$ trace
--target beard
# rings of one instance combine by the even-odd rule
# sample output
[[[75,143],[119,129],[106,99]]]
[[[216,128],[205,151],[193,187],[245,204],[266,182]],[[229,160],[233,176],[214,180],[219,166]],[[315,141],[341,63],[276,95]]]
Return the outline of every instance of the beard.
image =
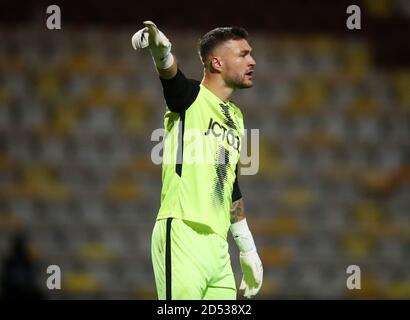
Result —
[[[249,79],[248,80],[248,76],[244,74],[245,75],[237,75],[233,76],[228,79],[226,79],[226,83],[232,88],[237,89],[242,89],[251,88],[253,85],[253,81]]]

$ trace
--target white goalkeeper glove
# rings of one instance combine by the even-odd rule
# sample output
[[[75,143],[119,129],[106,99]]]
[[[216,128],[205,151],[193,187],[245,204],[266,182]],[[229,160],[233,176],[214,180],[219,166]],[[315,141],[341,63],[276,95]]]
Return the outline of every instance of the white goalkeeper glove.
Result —
[[[256,295],[259,291],[262,285],[263,279],[263,266],[256,249],[252,235],[247,225],[246,218],[240,221],[232,224],[230,228],[231,232],[240,252],[240,263],[243,274],[242,282],[239,289],[244,290],[244,296],[249,299]]]
[[[148,47],[150,51],[153,58],[155,64],[158,69],[167,69],[173,64],[174,60],[173,56],[171,53],[171,43],[167,38],[157,27],[153,22],[149,21],[144,21],[143,23],[145,27],[136,32],[132,37],[131,41],[132,45],[135,50],[140,50]]]

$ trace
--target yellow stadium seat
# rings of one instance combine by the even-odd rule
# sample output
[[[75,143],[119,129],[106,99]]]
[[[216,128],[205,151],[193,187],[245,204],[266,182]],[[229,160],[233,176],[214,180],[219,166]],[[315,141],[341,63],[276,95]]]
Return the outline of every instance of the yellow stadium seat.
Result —
[[[112,260],[113,258],[113,252],[103,244],[98,242],[89,242],[84,244],[80,250],[80,256],[85,259],[94,261],[107,262]]]
[[[342,236],[342,247],[346,255],[350,258],[362,259],[366,259],[370,255],[374,248],[375,244],[373,237],[367,234],[363,233],[351,233],[347,232],[346,234]]]
[[[64,290],[70,293],[81,294],[91,294],[98,293],[102,288],[96,277],[92,273],[84,272],[76,271],[78,272],[72,272],[66,275],[65,276],[63,281],[62,286]]]
[[[23,176],[22,187],[23,194],[28,198],[33,199],[64,200],[68,199],[70,193],[68,187],[56,179],[55,175],[52,169],[43,165],[34,164],[24,168],[24,172]]]
[[[292,258],[291,254],[286,248],[276,247],[264,247],[259,250],[261,257],[261,259],[265,267],[280,266],[285,266],[289,264],[291,262]]]
[[[278,200],[279,200],[279,203],[288,207],[294,207],[305,208],[310,206],[314,204],[316,200],[316,198],[312,191],[307,188],[301,187],[295,187],[289,189],[282,193]]]
[[[381,228],[385,225],[386,221],[386,213],[380,205],[374,202],[368,201],[364,201],[357,203],[353,206],[352,211],[352,215],[354,223],[364,232],[375,231]]]
[[[136,181],[132,180],[128,175],[125,174],[118,177],[108,188],[107,192],[107,196],[110,200],[117,201],[136,201],[144,197],[144,191],[142,187],[138,185]]]
[[[276,214],[275,216],[268,219],[265,217],[257,219],[252,219],[252,229],[256,234],[270,237],[284,235],[296,235],[302,233],[304,229],[302,222],[294,215],[289,212]]]
[[[309,150],[333,150],[338,148],[342,143],[337,137],[326,131],[312,131],[301,138],[297,141],[300,146]]]

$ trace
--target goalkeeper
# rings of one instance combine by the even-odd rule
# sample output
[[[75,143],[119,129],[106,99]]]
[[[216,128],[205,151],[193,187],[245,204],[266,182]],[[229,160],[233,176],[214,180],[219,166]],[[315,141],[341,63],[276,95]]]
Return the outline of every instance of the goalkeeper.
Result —
[[[143,28],[132,36],[132,46],[137,50],[147,48],[151,54],[160,78],[167,107],[164,116],[165,131],[162,176],[161,204],[153,231],[151,247],[152,259],[158,299],[205,299],[209,300],[236,299],[237,292],[228,249],[227,234],[229,229],[240,251],[240,260],[243,276],[239,289],[244,291],[244,296],[250,298],[256,295],[261,288],[263,277],[263,268],[245,217],[244,204],[238,182],[238,163],[244,127],[241,110],[229,99],[235,90],[252,87],[255,62],[251,54],[252,49],[247,41],[248,35],[244,29],[233,27],[216,28],[202,36],[198,44],[198,51],[204,67],[204,75],[201,82],[186,78],[179,68],[171,51],[171,43],[152,21],[146,21]],[[185,151],[189,143],[196,149],[211,145],[211,153],[214,160],[211,164],[200,161],[192,162]],[[185,135],[190,130],[198,130],[202,133],[193,141]],[[177,142],[169,137],[178,136]]]

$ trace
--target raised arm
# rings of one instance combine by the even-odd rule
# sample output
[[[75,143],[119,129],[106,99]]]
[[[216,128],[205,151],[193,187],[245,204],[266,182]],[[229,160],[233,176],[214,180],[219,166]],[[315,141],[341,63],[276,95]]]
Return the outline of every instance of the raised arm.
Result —
[[[153,58],[156,67],[159,74],[162,79],[170,79],[174,77],[177,73],[177,66],[176,61],[174,57],[171,52],[171,43],[168,39],[157,27],[152,21],[144,21],[143,23],[145,27],[136,32],[133,36],[131,41],[133,46],[135,50],[140,50],[148,47]]]
[[[149,37],[148,36],[149,47],[156,66],[158,72],[160,77],[161,78],[166,80],[171,79],[177,74],[177,65],[176,60],[171,51],[171,44],[170,42],[161,31],[159,31],[155,24],[150,21],[145,21],[144,24],[147,29]]]
[[[139,50],[148,48],[152,56],[155,65],[160,77],[164,92],[164,96],[169,110],[181,113],[185,111],[192,103],[196,98],[199,91],[199,81],[188,79],[185,76],[178,68],[176,60],[171,51],[171,43],[168,39],[157,27],[152,21],[146,21],[143,23],[145,27],[134,34],[132,38],[132,44],[135,50]]]
[[[165,69],[159,69],[157,66],[157,70],[161,79],[168,80],[174,78],[177,73],[177,64],[175,58],[172,60],[174,60],[172,64],[169,68]],[[171,53],[170,53],[171,55],[173,54]]]

